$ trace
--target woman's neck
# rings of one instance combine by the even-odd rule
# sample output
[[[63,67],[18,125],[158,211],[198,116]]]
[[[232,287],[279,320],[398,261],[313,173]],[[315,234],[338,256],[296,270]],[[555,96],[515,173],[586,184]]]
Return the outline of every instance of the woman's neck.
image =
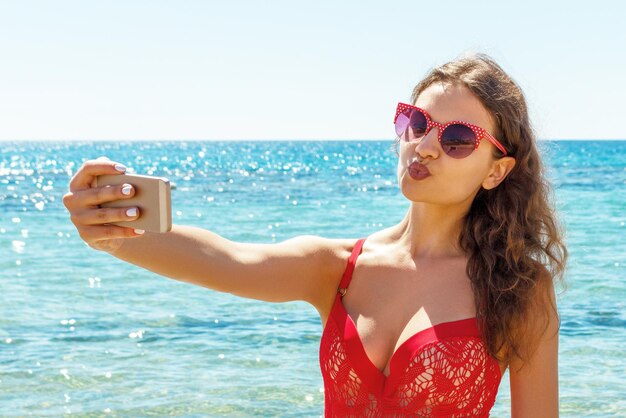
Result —
[[[469,209],[460,205],[445,206],[413,201],[407,213],[402,221],[392,228],[392,238],[415,259],[422,258],[435,258],[461,256],[463,252],[458,244],[463,225],[463,220]]]

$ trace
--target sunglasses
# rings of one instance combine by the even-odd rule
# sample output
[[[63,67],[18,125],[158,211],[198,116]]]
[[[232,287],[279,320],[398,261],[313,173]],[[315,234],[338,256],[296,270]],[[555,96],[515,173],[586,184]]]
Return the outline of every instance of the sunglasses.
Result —
[[[506,156],[507,152],[501,143],[494,137],[485,130],[475,125],[460,121],[453,121],[443,124],[433,121],[426,111],[415,106],[403,103],[398,103],[394,119],[396,133],[401,140],[408,142],[421,139],[434,127],[438,127],[438,140],[445,153],[451,157],[459,159],[469,156],[479,145],[482,138],[486,138]]]

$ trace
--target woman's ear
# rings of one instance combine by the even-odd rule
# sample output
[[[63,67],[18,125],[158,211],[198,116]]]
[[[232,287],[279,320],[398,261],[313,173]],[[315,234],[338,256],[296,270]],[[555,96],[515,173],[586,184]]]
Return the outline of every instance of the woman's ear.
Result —
[[[515,165],[516,161],[513,157],[503,157],[499,159],[494,161],[490,170],[487,176],[484,180],[482,184],[482,188],[489,190],[494,188],[499,185],[512,170]]]

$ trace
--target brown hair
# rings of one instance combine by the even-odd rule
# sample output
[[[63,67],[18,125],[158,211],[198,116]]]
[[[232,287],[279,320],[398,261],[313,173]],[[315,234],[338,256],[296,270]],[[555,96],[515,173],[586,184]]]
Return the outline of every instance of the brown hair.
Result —
[[[467,270],[475,297],[477,314],[490,354],[507,365],[514,356],[525,362],[536,349],[539,339],[529,339],[528,331],[532,318],[545,317],[542,334],[546,332],[551,308],[558,317],[557,306],[549,296],[554,281],[559,280],[564,284],[564,272],[568,253],[563,241],[562,232],[551,203],[551,188],[545,177],[545,171],[537,148],[536,137],[530,122],[525,98],[521,89],[492,58],[483,53],[471,53],[432,69],[413,90],[410,103],[415,104],[419,95],[433,83],[458,84],[467,87],[493,116],[495,123],[494,135],[516,161],[515,166],[502,183],[490,190],[480,188],[465,219],[459,243],[468,256]],[[501,158],[501,153],[494,147],[494,158]],[[504,356],[497,356],[503,347]],[[398,137],[394,143],[397,154]]]

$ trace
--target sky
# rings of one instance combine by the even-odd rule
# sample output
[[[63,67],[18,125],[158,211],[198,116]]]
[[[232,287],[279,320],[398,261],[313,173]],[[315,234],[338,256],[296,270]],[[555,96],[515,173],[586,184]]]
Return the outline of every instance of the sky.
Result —
[[[397,101],[409,101],[412,89],[430,69],[469,52],[485,52],[495,59],[524,90],[534,128],[540,139],[626,139],[626,30],[624,26],[626,2],[620,1],[433,1],[271,0],[68,1],[0,0],[0,140],[79,140],[394,139],[393,118]]]

